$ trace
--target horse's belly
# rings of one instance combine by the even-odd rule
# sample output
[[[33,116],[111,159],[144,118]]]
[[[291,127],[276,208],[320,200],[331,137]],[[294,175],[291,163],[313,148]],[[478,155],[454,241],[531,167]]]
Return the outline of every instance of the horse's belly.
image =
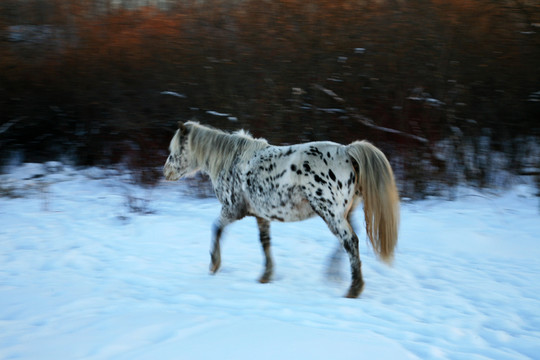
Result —
[[[298,187],[294,186],[289,188],[280,190],[274,190],[266,192],[249,192],[250,213],[257,216],[270,220],[275,220],[285,222],[300,221],[314,216],[315,213],[309,202]]]

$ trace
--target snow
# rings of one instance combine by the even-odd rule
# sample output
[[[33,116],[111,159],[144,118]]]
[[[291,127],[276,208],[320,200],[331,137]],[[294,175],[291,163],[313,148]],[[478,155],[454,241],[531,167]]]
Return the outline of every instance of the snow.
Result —
[[[272,237],[276,271],[272,284],[257,284],[263,261],[254,219],[245,219],[227,228],[222,251],[223,268],[216,276],[208,275],[211,224],[219,212],[219,203],[213,198],[199,199],[188,195],[187,182],[161,183],[151,190],[131,184],[129,175],[110,169],[74,169],[55,163],[18,166],[0,176],[0,232],[0,359],[254,359],[531,359],[540,358],[540,228],[538,199],[532,186],[521,183],[510,190],[482,192],[460,187],[456,202],[437,199],[402,204],[402,226],[394,267],[389,267],[376,260],[359,228],[365,287],[360,299],[343,299],[348,286],[348,267],[344,258],[341,278],[327,279],[327,264],[337,242],[320,219],[288,224],[272,223]],[[360,229],[362,215],[359,210],[355,216]]]
[[[222,113],[215,111],[206,111],[206,113],[212,115],[222,117],[228,117],[231,115],[223,113]]]
[[[227,117],[228,120],[232,122],[234,122],[238,121],[238,118],[229,114],[223,113],[222,113],[215,111],[207,110],[209,111],[206,111],[207,114],[220,117]]]
[[[165,95],[169,95],[180,98],[186,98],[186,96],[177,92],[171,91],[163,91],[159,94]]]

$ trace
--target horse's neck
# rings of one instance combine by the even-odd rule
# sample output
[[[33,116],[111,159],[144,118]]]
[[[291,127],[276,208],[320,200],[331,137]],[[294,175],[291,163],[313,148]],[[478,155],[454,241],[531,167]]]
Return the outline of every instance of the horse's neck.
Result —
[[[200,141],[197,145],[197,151],[198,153],[197,158],[198,166],[202,171],[208,173],[213,180],[224,169],[229,168],[233,164],[236,157],[235,156],[238,150],[227,138],[231,135],[218,133],[219,134],[213,134],[211,141]]]

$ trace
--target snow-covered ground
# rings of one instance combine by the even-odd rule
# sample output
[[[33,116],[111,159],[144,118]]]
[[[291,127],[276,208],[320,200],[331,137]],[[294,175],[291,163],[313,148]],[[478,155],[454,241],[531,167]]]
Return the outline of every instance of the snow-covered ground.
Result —
[[[328,279],[324,273],[337,242],[320,218],[297,223],[272,223],[272,237],[276,271],[275,280],[269,284],[258,284],[263,260],[254,219],[247,218],[230,226],[224,236],[222,271],[213,277],[208,273],[211,224],[219,212],[219,203],[213,198],[200,199],[186,195],[189,190],[183,182],[159,184],[155,189],[144,189],[128,183],[128,178],[113,171],[96,169],[77,170],[58,165],[25,164],[0,177],[0,259],[0,359],[414,359],[540,359],[540,226],[539,203],[530,185],[517,185],[505,192],[482,193],[460,188],[457,202],[438,199],[402,204],[402,223],[395,265],[390,268],[377,260],[359,230],[366,288],[360,299],[343,299],[349,284],[348,265],[344,258],[341,279]],[[362,225],[361,208],[356,214],[358,226]]]

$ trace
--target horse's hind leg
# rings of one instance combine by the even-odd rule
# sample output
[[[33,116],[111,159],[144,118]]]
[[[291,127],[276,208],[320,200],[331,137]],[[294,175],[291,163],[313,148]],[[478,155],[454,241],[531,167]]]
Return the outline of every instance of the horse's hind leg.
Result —
[[[364,287],[364,283],[361,270],[361,263],[359,255],[358,238],[348,221],[344,219],[332,219],[326,221],[330,229],[338,238],[349,257],[351,269],[351,276],[352,278],[351,285],[346,297],[351,298],[355,298],[359,296]]]
[[[364,283],[361,270],[361,262],[359,257],[358,242],[358,237],[353,232],[353,236],[349,240],[344,242],[344,247],[347,252],[349,256],[351,268],[352,280],[350,288],[346,297],[351,298],[355,298],[359,296],[363,290],[364,286]]]
[[[327,277],[331,280],[338,280],[342,278],[341,269],[342,260],[343,256],[343,248],[341,244],[337,244],[336,248],[329,258],[329,262],[328,267],[326,273]]]
[[[343,246],[340,240],[340,244],[337,245],[334,251],[329,258],[329,263],[328,268],[326,274],[329,279],[334,280],[338,280],[342,278],[341,270],[341,266],[344,253]],[[348,217],[347,215],[347,220],[351,226],[354,233],[356,233],[356,228],[354,219],[352,215],[353,211],[350,211]]]
[[[260,277],[259,282],[264,283],[270,282],[273,272],[273,263],[271,254],[270,249],[270,221],[257,217],[257,222],[259,230],[260,236],[260,241],[264,252],[265,260],[265,270],[262,276]]]

